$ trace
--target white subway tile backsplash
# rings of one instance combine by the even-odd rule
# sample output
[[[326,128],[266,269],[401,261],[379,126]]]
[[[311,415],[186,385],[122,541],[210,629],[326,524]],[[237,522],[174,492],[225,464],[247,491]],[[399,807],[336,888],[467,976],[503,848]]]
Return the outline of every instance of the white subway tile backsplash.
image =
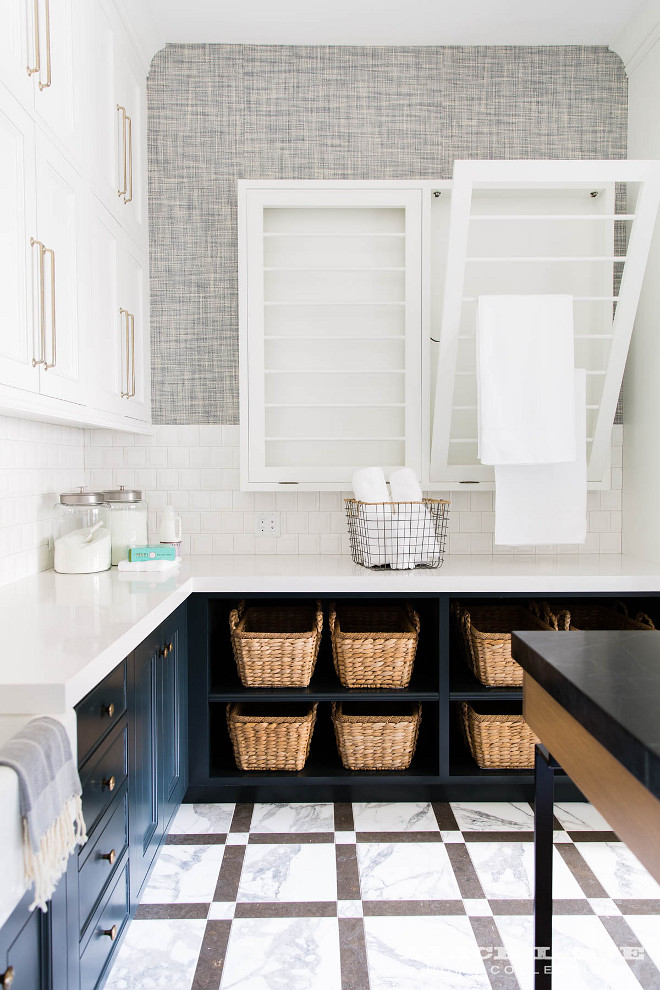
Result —
[[[58,493],[84,484],[98,490],[123,484],[144,490],[149,506],[150,536],[156,539],[161,510],[170,503],[182,516],[184,553],[336,554],[349,552],[343,499],[352,493],[328,492],[240,492],[239,487],[239,429],[234,426],[155,426],[152,435],[133,435],[107,430],[86,430],[0,417],[0,584],[51,565],[55,510]],[[458,554],[487,554],[620,553],[621,542],[622,427],[613,428],[611,490],[589,493],[589,536],[584,546],[532,547],[494,547],[494,493],[485,491],[461,491],[453,493],[428,493],[433,497],[450,497],[448,552]],[[280,512],[281,537],[255,537],[255,513],[261,509]]]

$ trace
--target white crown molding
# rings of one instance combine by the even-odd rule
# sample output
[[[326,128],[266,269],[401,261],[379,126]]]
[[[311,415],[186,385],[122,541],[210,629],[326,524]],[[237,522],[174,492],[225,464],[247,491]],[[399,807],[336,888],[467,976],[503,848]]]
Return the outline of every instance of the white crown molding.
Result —
[[[156,52],[165,46],[165,37],[160,25],[159,19],[155,17],[149,0],[111,0],[118,15],[132,43],[134,49],[146,74],[148,74],[151,61]]]
[[[609,47],[620,56],[623,62],[629,77],[643,61],[655,45],[660,39],[660,0],[646,0],[636,10],[612,44]]]

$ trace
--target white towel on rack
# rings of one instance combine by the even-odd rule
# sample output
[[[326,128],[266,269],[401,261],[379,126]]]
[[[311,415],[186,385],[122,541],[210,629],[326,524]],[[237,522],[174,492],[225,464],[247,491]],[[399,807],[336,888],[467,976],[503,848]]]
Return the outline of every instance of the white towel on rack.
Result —
[[[573,298],[566,295],[491,295],[479,297],[477,328],[478,455],[482,463],[495,465],[561,463],[575,460],[573,378],[574,360]]]
[[[495,544],[518,545],[584,543],[586,538],[587,501],[586,438],[586,373],[584,369],[574,369],[574,421],[573,432],[577,456],[574,462],[546,464],[518,465],[495,465]]]

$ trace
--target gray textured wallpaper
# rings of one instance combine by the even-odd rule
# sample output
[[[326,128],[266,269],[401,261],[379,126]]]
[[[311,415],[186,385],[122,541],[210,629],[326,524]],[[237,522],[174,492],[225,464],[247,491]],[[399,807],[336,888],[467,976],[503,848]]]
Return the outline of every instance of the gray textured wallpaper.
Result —
[[[169,45],[154,57],[148,83],[153,422],[158,423],[238,423],[238,354],[236,180],[240,178],[337,178],[354,179],[449,178],[456,158],[620,158],[626,155],[627,87],[621,59],[605,47],[323,47],[208,45]]]

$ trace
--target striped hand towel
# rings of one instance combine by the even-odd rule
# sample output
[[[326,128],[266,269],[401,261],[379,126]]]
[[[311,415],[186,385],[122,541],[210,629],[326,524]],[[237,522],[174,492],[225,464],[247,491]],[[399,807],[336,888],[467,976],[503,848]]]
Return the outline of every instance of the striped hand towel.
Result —
[[[14,770],[18,774],[20,804],[23,826],[23,848],[26,885],[34,884],[34,900],[30,908],[40,907],[44,912],[58,882],[65,871],[69,857],[77,845],[83,845],[87,838],[81,803],[82,788],[66,730],[60,722],[50,717],[42,717],[33,720],[0,748],[0,763]]]

